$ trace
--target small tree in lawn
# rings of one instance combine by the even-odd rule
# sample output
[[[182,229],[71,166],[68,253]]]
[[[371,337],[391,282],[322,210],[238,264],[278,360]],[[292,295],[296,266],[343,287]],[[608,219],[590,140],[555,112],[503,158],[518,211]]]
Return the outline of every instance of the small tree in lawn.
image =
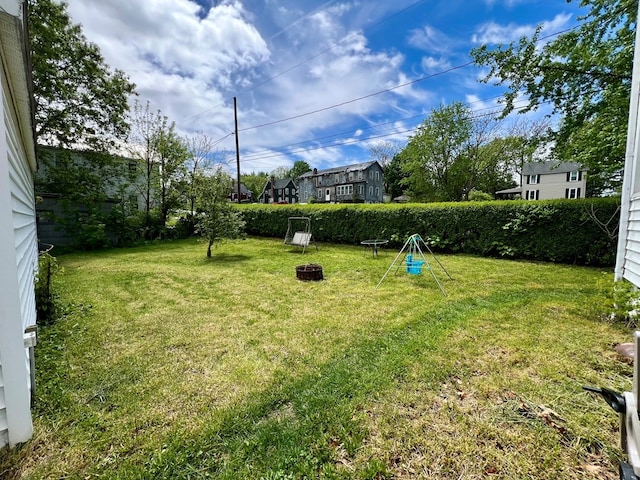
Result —
[[[211,257],[211,248],[214,242],[227,238],[240,238],[244,236],[245,223],[240,212],[234,209],[227,197],[232,187],[232,178],[219,167],[212,173],[208,175],[201,174],[197,176],[196,183],[198,192],[197,199],[200,216],[197,228],[199,232],[208,242],[207,257]]]

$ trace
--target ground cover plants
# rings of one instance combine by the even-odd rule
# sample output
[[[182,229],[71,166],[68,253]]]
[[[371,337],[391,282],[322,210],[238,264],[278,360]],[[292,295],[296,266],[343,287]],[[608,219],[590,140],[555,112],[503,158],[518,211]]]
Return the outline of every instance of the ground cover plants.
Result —
[[[17,450],[0,452],[0,478],[7,479],[79,478],[153,479],[442,478],[526,478],[535,479],[616,478],[616,463],[620,456],[617,417],[603,401],[580,389],[584,384],[630,389],[631,367],[617,359],[611,345],[632,338],[626,326],[599,319],[600,269],[454,255],[438,256],[454,280],[448,280],[432,261],[433,272],[440,278],[447,293],[444,297],[426,268],[419,276],[394,271],[375,289],[398,251],[387,251],[376,258],[360,247],[323,243],[302,255],[299,247],[283,247],[281,239],[252,238],[219,244],[206,259],[206,245],[193,239],[127,249],[59,256],[62,271],[56,279],[66,316],[41,330],[37,352],[37,396],[34,409],[35,436]],[[303,283],[295,278],[295,266],[308,263],[323,265],[324,281]]]

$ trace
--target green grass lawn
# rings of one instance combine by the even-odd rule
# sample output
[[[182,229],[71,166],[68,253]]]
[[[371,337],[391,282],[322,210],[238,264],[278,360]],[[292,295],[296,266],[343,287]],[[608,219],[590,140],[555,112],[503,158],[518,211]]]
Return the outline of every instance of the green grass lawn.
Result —
[[[375,287],[398,252],[390,250],[376,259],[359,247],[322,244],[301,255],[300,248],[284,247],[279,239],[252,239],[225,243],[215,248],[211,260],[205,257],[206,245],[192,240],[127,249],[58,257],[64,271],[56,283],[70,311],[54,327],[41,329],[37,353],[38,384],[33,440],[14,451],[0,453],[0,478],[241,479],[348,478],[543,479],[614,478],[620,456],[617,417],[602,400],[580,389],[584,384],[629,390],[632,368],[617,359],[611,345],[632,339],[629,330],[597,319],[598,287],[604,272],[587,268],[459,256],[438,256],[453,280],[432,264],[448,295],[443,296],[427,269],[417,276],[393,270],[376,291]],[[296,281],[295,265],[320,263],[326,280],[319,282]]]

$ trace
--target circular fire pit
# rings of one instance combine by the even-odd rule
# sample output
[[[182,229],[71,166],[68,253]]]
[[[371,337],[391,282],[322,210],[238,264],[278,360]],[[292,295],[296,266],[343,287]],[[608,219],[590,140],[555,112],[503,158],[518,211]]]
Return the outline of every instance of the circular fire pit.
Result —
[[[323,273],[322,266],[317,264],[309,264],[305,265],[296,266],[296,275],[299,280],[310,281],[317,281],[323,279]]]

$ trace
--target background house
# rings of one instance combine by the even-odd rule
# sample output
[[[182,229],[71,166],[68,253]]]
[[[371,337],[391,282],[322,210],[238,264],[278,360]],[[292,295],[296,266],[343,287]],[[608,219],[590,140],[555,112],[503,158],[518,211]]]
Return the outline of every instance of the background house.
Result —
[[[585,198],[586,192],[587,169],[574,162],[547,161],[549,162],[530,162],[523,165],[520,186],[496,192],[496,196],[500,198],[511,198],[518,197],[528,200],[543,200],[563,198],[572,199]]]
[[[0,266],[0,371],[0,448],[7,445],[12,446],[30,439],[33,430],[30,410],[31,394],[31,370],[30,354],[35,343],[35,333],[27,333],[36,323],[34,280],[38,258],[33,174],[36,169],[36,162],[32,118],[32,94],[28,58],[29,53],[25,40],[28,36],[26,25],[26,2],[15,0],[0,0],[0,63],[2,116],[0,122]]]
[[[246,187],[243,183],[240,183],[240,202],[253,202],[253,192]],[[232,190],[228,197],[228,199],[236,203],[238,200],[237,184],[234,180],[232,187]]]
[[[283,179],[276,179],[272,176],[265,185],[259,197],[259,203],[287,203],[292,204],[298,202],[298,191],[293,179],[289,178]]]
[[[145,210],[145,199],[139,186],[145,182],[140,174],[136,160],[98,152],[65,150],[39,146],[38,151],[40,163],[35,179],[37,196],[41,199],[36,206],[38,221],[38,237],[41,242],[58,246],[68,246],[77,243],[72,227],[74,223],[85,222],[87,216],[97,211],[102,216],[107,216],[115,208],[125,208],[128,213]],[[76,198],[69,198],[69,182],[79,181],[79,177],[85,179],[85,189],[91,189],[90,198],[82,197],[80,189],[72,188]],[[117,245],[117,232],[106,230],[106,234],[110,241]],[[157,200],[152,196],[151,207],[155,206]],[[88,182],[87,177],[94,178],[93,183]],[[61,183],[67,183],[66,187],[61,188]]]
[[[307,202],[311,201],[336,203],[347,202],[381,203],[383,199],[384,187],[384,176],[382,166],[376,161],[361,163],[318,171],[316,168],[311,172],[305,173],[299,177],[299,197],[301,202]]]

